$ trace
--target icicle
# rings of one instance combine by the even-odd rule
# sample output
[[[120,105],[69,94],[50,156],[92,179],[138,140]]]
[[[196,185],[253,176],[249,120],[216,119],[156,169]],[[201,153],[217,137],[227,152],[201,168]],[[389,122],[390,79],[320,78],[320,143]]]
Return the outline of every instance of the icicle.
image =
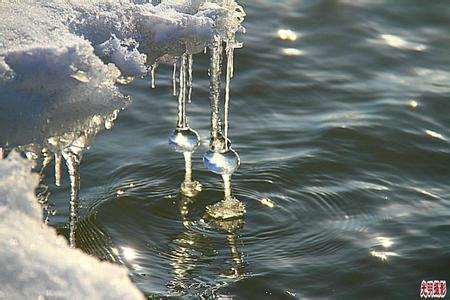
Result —
[[[183,54],[180,60],[179,81],[179,95],[178,99],[179,103],[178,112],[178,120],[177,127],[182,128],[186,128],[188,127],[187,123],[186,110],[186,54]]]
[[[169,143],[173,150],[183,153],[185,160],[185,170],[186,172],[184,181],[181,185],[181,193],[189,197],[194,197],[201,189],[201,185],[199,182],[192,179],[192,153],[197,149],[200,144],[200,138],[197,132],[189,127],[187,120],[186,98],[188,82],[188,56],[185,52],[180,59],[179,82],[178,109],[177,127],[169,136]]]
[[[154,63],[151,68],[151,85],[152,89],[156,88],[156,79],[155,75],[156,76],[155,72],[158,65],[158,63]]]
[[[220,98],[221,82],[220,78],[221,74],[222,46],[222,39],[218,36],[214,36],[213,43],[211,51],[210,76],[210,89],[211,113],[211,148],[214,150],[219,150],[224,148],[224,144],[223,139],[221,132],[220,115],[219,104]]]
[[[224,128],[225,144],[225,148],[228,149],[229,147],[228,139],[228,135],[229,121],[228,122],[229,110],[230,88],[230,83],[233,71],[233,54],[234,50],[233,45],[231,40],[227,40],[226,47],[227,64],[226,77],[225,99],[224,108]]]
[[[173,65],[172,83],[173,91],[173,96],[176,96],[176,72],[177,66],[176,61]]]
[[[193,67],[193,56],[194,55],[190,54],[188,56],[188,85],[189,89],[188,96],[188,103],[191,103],[192,94],[193,80],[193,71],[192,73]]]
[[[226,148],[227,150],[229,148],[228,141],[229,118],[230,84],[234,74],[234,49],[242,47],[242,43],[236,43],[234,35],[233,37],[227,40],[226,43],[227,68],[226,75],[225,101],[224,108],[224,134],[225,138]]]
[[[75,234],[77,225],[78,217],[79,192],[80,188],[80,179],[79,170],[80,158],[79,154],[76,154],[69,149],[65,149],[62,153],[67,165],[70,181],[71,190],[70,209],[70,228],[69,243],[70,247],[75,248],[76,246],[76,236]]]
[[[54,169],[55,179],[55,184],[56,186],[60,186],[61,178],[61,153],[59,152],[55,152],[54,157],[55,161],[54,162],[55,171]]]
[[[226,174],[222,175],[222,176],[224,184],[224,193],[225,201],[230,199],[232,198],[231,193],[231,175],[229,174]]]

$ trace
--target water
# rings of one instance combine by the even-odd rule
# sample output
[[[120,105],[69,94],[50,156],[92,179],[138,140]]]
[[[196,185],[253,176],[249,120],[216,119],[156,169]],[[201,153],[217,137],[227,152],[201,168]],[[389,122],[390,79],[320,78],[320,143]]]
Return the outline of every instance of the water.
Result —
[[[244,219],[215,221],[205,217],[205,207],[223,199],[222,177],[206,170],[202,163],[202,155],[208,149],[210,128],[208,55],[196,55],[193,70],[192,104],[188,106],[190,126],[199,132],[203,144],[193,155],[193,174],[202,185],[202,191],[193,199],[182,196],[179,189],[185,175],[183,156],[169,149],[167,135],[174,127],[178,109],[177,98],[172,96],[172,65],[160,65],[157,70],[156,88],[151,90],[150,78],[139,79],[121,89],[132,96],[133,102],[118,118],[112,131],[101,133],[90,150],[85,152],[80,166],[81,186],[76,245],[87,253],[128,266],[133,281],[149,297],[177,295],[192,298],[215,295],[233,295],[240,299],[323,298],[354,299],[366,298],[409,299],[419,297],[421,280],[450,280],[450,197],[449,98],[450,89],[449,54],[450,7],[445,1],[277,1],[262,0],[245,2],[247,35],[237,37],[245,46],[235,51],[229,120],[229,135],[241,158],[241,166],[233,175],[233,195],[247,205]],[[70,187],[67,176],[62,176],[60,189],[54,185],[53,170],[47,167],[45,181],[51,193],[49,204],[56,212],[48,222],[68,237]]]

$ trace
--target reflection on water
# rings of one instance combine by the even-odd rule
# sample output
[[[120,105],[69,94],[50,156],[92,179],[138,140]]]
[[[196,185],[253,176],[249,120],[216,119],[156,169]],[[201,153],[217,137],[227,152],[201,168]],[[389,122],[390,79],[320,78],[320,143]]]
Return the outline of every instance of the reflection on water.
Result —
[[[168,284],[170,293],[176,295],[184,295],[194,289],[195,293],[201,292],[202,288],[195,283],[199,281],[193,274],[193,270],[205,267],[204,263],[204,254],[212,250],[204,249],[205,245],[211,248],[207,236],[196,228],[199,223],[203,223],[212,230],[222,233],[228,241],[230,260],[227,260],[227,266],[222,267],[223,271],[216,275],[218,279],[210,278],[209,281],[213,282],[217,280],[216,284],[203,291],[207,295],[217,296],[217,289],[227,284],[226,281],[220,280],[220,278],[225,278],[229,280],[236,281],[245,277],[245,272],[246,264],[243,258],[243,254],[238,250],[238,230],[243,229],[245,219],[241,218],[225,220],[209,219],[192,220],[189,213],[190,205],[196,200],[193,198],[182,196],[179,205],[183,226],[185,230],[172,241],[174,247],[169,255],[174,276]]]

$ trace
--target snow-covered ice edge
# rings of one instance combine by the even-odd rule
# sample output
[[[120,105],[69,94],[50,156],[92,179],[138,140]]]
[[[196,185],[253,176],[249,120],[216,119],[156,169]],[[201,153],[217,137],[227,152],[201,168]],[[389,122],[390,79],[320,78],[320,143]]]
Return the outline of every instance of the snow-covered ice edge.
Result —
[[[11,299],[145,299],[140,291],[133,285],[128,276],[126,268],[107,262],[101,262],[96,258],[90,256],[77,249],[70,249],[65,238],[56,234],[56,230],[42,223],[42,210],[35,196],[34,191],[39,182],[38,175],[31,172],[31,162],[22,158],[17,152],[13,152],[5,159],[0,161],[0,266],[0,298]]]

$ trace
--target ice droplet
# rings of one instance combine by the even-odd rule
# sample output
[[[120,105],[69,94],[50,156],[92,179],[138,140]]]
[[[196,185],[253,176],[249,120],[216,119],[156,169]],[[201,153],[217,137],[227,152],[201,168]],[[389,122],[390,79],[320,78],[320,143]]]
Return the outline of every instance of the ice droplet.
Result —
[[[200,138],[197,132],[190,128],[176,128],[169,136],[169,144],[174,151],[179,152],[192,152],[196,150],[200,144]]]
[[[231,175],[238,168],[240,164],[240,159],[238,153],[232,149],[227,150],[222,152],[216,151],[212,151],[210,150],[206,152],[203,158],[204,163],[207,169],[212,172],[217,174],[226,175]]]

